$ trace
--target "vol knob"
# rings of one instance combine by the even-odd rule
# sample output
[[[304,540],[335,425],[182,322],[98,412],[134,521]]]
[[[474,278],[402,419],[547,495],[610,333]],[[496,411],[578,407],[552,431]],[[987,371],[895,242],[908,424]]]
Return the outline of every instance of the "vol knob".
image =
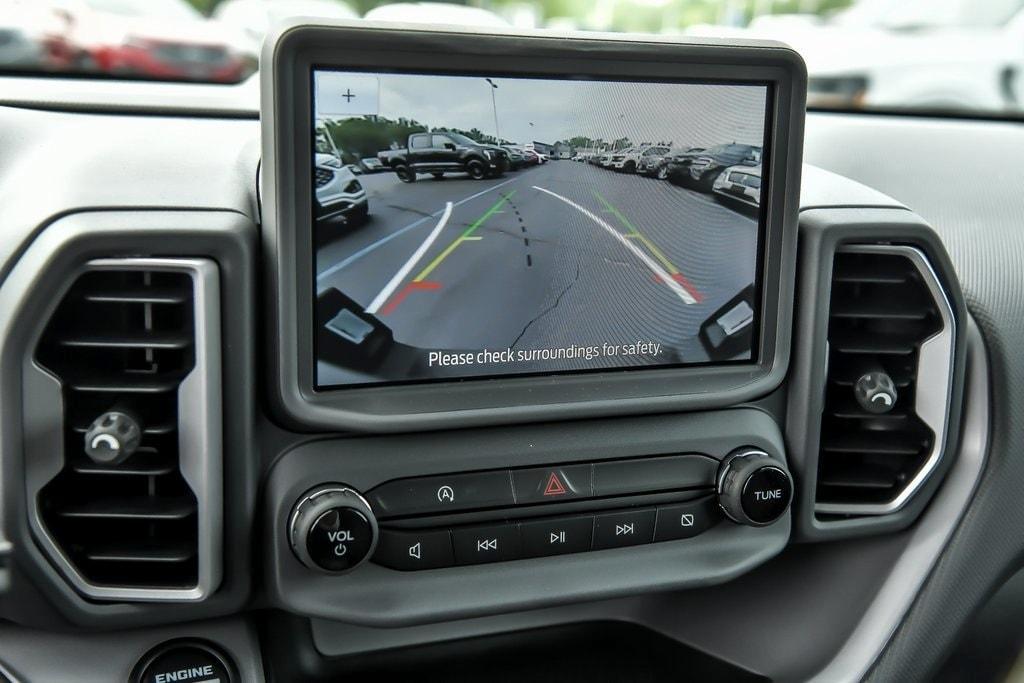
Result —
[[[719,504],[727,516],[736,523],[754,526],[765,526],[774,522],[782,516],[789,506],[793,493],[792,481],[783,464],[763,451],[751,447],[732,452],[720,465],[718,477],[718,490]]]
[[[307,567],[331,573],[345,572],[354,568],[370,556],[376,544],[378,533],[377,523],[368,503],[357,491],[341,484],[329,484],[318,487],[304,495],[294,508],[290,519],[289,538],[294,554]]]

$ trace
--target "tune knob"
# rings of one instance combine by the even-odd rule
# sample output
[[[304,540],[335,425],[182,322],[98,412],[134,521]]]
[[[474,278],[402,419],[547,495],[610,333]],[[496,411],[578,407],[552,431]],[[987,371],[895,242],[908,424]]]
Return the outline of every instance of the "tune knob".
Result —
[[[293,552],[300,561],[308,567],[331,573],[339,573],[353,569],[371,555],[377,540],[378,530],[376,521],[368,503],[358,492],[341,484],[329,484],[318,487],[304,495],[294,508],[290,520],[289,537]]]
[[[791,501],[793,492],[792,481],[783,464],[763,451],[753,448],[745,448],[733,452],[723,460],[718,473],[718,491],[719,504],[727,516],[736,523],[754,526],[767,526],[783,516]]]

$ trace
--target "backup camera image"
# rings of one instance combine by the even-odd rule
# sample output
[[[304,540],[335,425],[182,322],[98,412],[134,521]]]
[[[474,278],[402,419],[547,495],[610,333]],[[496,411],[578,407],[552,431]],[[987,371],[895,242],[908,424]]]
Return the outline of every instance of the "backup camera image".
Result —
[[[317,388],[484,377],[752,362],[760,313],[757,295],[763,214],[762,155],[766,142],[768,85],[712,83],[646,82],[351,72],[318,69],[313,72],[314,119],[311,123]]]

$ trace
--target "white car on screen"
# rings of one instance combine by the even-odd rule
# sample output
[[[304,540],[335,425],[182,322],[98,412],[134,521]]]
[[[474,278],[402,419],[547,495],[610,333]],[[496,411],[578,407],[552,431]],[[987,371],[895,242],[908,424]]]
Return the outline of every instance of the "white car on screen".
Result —
[[[343,217],[348,224],[358,225],[366,220],[368,213],[368,199],[364,188],[350,168],[342,164],[338,158],[332,154],[316,153],[315,158],[314,176],[315,194],[315,211],[317,223],[323,223]]]
[[[713,184],[712,191],[717,198],[735,201],[757,209],[760,205],[762,166],[735,165],[728,168],[717,176]]]
[[[629,173],[636,173],[646,157],[659,156],[663,155],[668,152],[670,148],[666,146],[647,145],[635,147],[625,150],[621,153],[614,156],[611,165],[614,169]]]

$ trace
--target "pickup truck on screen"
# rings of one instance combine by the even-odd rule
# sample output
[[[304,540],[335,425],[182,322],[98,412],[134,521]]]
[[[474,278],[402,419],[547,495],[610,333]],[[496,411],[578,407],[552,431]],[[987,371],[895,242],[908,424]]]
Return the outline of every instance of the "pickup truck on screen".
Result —
[[[508,152],[500,147],[479,143],[461,134],[448,132],[414,133],[408,137],[407,148],[383,151],[378,154],[381,163],[393,170],[401,181],[409,183],[415,182],[418,173],[428,173],[439,179],[446,173],[467,173],[471,178],[480,179],[501,175],[511,167]]]

